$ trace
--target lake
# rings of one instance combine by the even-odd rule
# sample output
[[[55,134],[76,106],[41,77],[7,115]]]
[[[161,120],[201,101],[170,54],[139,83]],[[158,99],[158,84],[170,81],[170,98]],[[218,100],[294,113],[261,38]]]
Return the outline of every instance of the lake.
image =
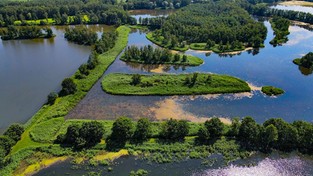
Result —
[[[275,5],[270,7],[273,8],[283,10],[287,10],[298,11],[302,12],[309,13],[313,14],[313,7],[309,7],[296,5]]]
[[[147,74],[156,73],[175,73],[204,72],[210,72],[220,74],[226,74],[238,77],[250,83],[256,89],[250,93],[235,94],[192,96],[123,96],[109,95],[101,90],[100,79],[87,95],[69,114],[66,118],[110,119],[115,119],[120,116],[125,116],[134,118],[147,117],[160,120],[171,118],[192,120],[196,121],[201,118],[218,117],[229,118],[251,116],[255,118],[257,122],[264,122],[267,118],[278,117],[284,118],[287,121],[291,122],[295,120],[305,120],[311,122],[313,115],[313,100],[311,96],[313,83],[313,76],[304,72],[292,63],[292,59],[300,57],[313,50],[313,32],[307,30],[297,26],[290,26],[290,30],[289,41],[282,46],[274,47],[268,43],[273,37],[273,32],[268,21],[264,21],[268,30],[268,34],[265,44],[265,48],[262,48],[258,51],[243,52],[238,55],[228,56],[213,53],[209,55],[204,52],[190,50],[186,52],[204,59],[205,63],[198,67],[184,67],[164,65],[153,65],[147,66],[139,64],[130,63],[126,63],[118,59],[111,65],[105,74],[117,72],[130,73],[143,73]],[[134,45],[141,46],[152,44],[145,36],[145,32],[135,30],[130,34],[128,45]],[[277,97],[270,97],[266,96],[259,91],[260,87],[265,85],[270,85],[282,88],[287,92],[285,94]]]
[[[90,47],[77,45],[66,41],[63,35],[66,27],[62,26],[54,26],[52,28],[57,37],[50,39],[18,40],[4,41],[0,40],[0,80],[1,84],[0,89],[0,117],[1,121],[0,126],[0,132],[13,123],[25,123],[33,114],[39,110],[42,105],[46,102],[47,96],[51,91],[58,91],[61,87],[61,83],[64,78],[72,75],[78,68],[81,64],[86,62],[90,53]],[[99,34],[104,31],[112,30],[115,28],[99,25],[97,26],[88,26],[92,29],[99,32]]]

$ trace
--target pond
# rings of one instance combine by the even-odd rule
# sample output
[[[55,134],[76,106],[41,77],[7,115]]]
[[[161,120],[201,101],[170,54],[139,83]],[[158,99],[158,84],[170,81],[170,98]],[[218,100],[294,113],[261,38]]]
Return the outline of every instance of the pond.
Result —
[[[13,123],[25,123],[46,101],[47,95],[52,91],[58,91],[61,87],[61,83],[64,78],[72,75],[82,63],[86,62],[90,53],[90,47],[77,45],[66,41],[63,36],[65,28],[64,26],[55,26],[51,28],[56,35],[56,37],[52,39],[17,40],[7,41],[2,41],[0,38],[0,80],[1,84],[0,89],[0,132]],[[96,26],[88,26],[96,31],[100,32],[114,29],[115,28],[100,25]]]
[[[153,65],[147,66],[139,64],[131,64],[120,61],[119,58],[111,65],[105,74],[117,72],[132,73],[143,73],[147,74],[156,73],[178,73],[201,72],[210,72],[220,74],[226,74],[238,77],[249,82],[253,86],[255,90],[250,93],[238,94],[211,95],[197,96],[118,96],[106,94],[101,88],[100,81],[96,84],[87,95],[69,114],[66,118],[110,119],[114,119],[120,116],[125,116],[134,118],[147,117],[161,120],[169,118],[185,119],[195,121],[213,116],[218,117],[228,118],[250,116],[254,117],[258,122],[263,122],[267,119],[273,117],[280,117],[290,122],[296,120],[301,120],[312,121],[313,111],[312,105],[313,101],[311,96],[313,83],[313,75],[306,75],[302,74],[298,67],[292,63],[292,59],[300,57],[312,50],[313,32],[307,30],[296,26],[290,26],[290,30],[289,41],[282,46],[274,47],[268,43],[273,37],[273,32],[268,21],[264,21],[268,30],[268,34],[265,44],[265,48],[262,48],[258,51],[250,51],[231,56],[215,54],[208,54],[204,52],[190,50],[186,52],[204,59],[205,63],[198,67],[176,67],[165,65]],[[141,46],[152,44],[145,36],[145,32],[135,30],[130,34],[128,45],[134,45]],[[266,96],[259,91],[260,87],[265,85],[270,85],[282,88],[287,92],[285,94],[277,97],[270,97]]]

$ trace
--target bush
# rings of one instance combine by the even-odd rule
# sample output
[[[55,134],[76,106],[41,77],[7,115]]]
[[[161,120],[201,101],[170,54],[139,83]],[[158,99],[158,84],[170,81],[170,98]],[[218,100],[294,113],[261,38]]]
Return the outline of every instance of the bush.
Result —
[[[187,122],[188,121],[183,120],[179,120],[171,119],[167,121],[163,124],[163,127],[160,135],[163,139],[171,141],[171,142],[180,141],[184,140],[185,136],[189,133],[189,126]]]
[[[150,123],[149,119],[145,118],[142,118],[138,120],[135,132],[134,133],[133,138],[135,141],[136,142],[142,142],[148,140],[148,139],[151,135],[151,121]]]
[[[137,74],[134,74],[131,79],[132,79],[131,84],[132,85],[137,85],[141,83],[141,75]]]
[[[65,78],[62,83],[62,86],[61,95],[64,96],[71,94],[74,94],[77,90],[77,86],[73,80],[72,78]]]
[[[15,141],[7,136],[0,136],[0,148],[1,148],[5,150],[5,155],[6,155],[10,152],[11,148],[15,143]]]
[[[48,95],[47,100],[48,98],[47,102],[48,104],[53,105],[54,104],[56,99],[57,99],[58,95],[56,92],[52,92]]]
[[[110,136],[108,137],[107,142],[107,148],[110,149],[124,147],[127,141],[132,137],[133,133],[133,123],[131,119],[129,118],[124,117],[120,117],[113,123],[112,132]]]
[[[18,124],[12,124],[4,133],[5,136],[7,136],[16,142],[20,140],[21,139],[21,135],[22,135],[24,131],[24,127],[22,125]]]
[[[89,72],[90,73],[88,69],[88,65],[86,64],[82,64],[79,68],[80,73],[87,76],[88,74],[89,76]]]

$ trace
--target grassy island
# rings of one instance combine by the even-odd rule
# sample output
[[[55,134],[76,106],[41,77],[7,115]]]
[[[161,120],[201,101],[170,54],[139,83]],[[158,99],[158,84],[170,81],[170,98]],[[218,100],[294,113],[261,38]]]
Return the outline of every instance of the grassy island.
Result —
[[[269,96],[273,96],[280,95],[284,93],[284,90],[282,89],[271,86],[263,86],[261,90],[263,93]]]
[[[125,74],[119,73],[115,73],[106,75],[102,81],[102,86],[103,90],[107,92],[112,94],[127,95],[184,95],[207,94],[229,93],[250,92],[251,90],[246,82],[237,78],[225,75],[207,74],[203,73],[183,74],[176,75],[174,74],[152,75]]]
[[[203,60],[197,57],[190,55],[184,55],[176,53],[177,54],[172,54],[168,49],[154,48],[150,45],[139,48],[135,46],[131,46],[126,49],[122,57],[121,56],[121,60],[128,62],[133,62],[145,64],[167,64],[178,65],[193,66],[197,66],[203,64]]]

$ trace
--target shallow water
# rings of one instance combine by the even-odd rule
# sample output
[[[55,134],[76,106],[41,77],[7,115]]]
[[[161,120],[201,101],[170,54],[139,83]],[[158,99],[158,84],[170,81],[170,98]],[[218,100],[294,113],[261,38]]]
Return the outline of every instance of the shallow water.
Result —
[[[61,175],[84,175],[93,172],[103,175],[121,176],[128,175],[133,170],[143,169],[149,172],[149,176],[169,175],[174,176],[249,176],[253,175],[258,176],[308,176],[313,174],[312,160],[303,156],[300,157],[295,154],[288,154],[286,157],[281,154],[274,153],[269,156],[266,156],[262,154],[258,154],[249,158],[235,161],[226,166],[224,164],[223,160],[220,155],[213,155],[207,158],[210,164],[204,164],[203,160],[191,159],[179,162],[161,164],[153,163],[130,156],[123,157],[116,160],[110,166],[91,166],[87,164],[75,165],[71,164],[70,160],[56,164],[52,166],[42,170],[35,174],[36,176]],[[110,172],[108,172],[108,167],[114,169]]]
[[[57,37],[50,39],[19,40],[5,41],[0,40],[0,80],[1,84],[0,89],[0,132],[14,122],[23,123],[27,121],[46,101],[47,95],[52,91],[59,91],[61,82],[64,78],[72,75],[82,63],[86,62],[90,53],[90,47],[77,45],[66,41],[63,36],[65,28],[64,26],[56,26],[52,28]],[[106,31],[106,26],[88,26],[99,32]]]
[[[205,52],[195,51],[190,50],[186,52],[204,59],[205,63],[198,67],[178,67],[157,65],[151,66],[144,66],[140,64],[128,64],[117,59],[109,68],[106,73],[122,72],[127,73],[143,73],[147,74],[164,72],[171,73],[210,72],[235,76],[247,81],[256,88],[251,93],[216,95],[192,96],[116,96],[107,94],[103,92],[99,81],[87,95],[67,117],[68,118],[113,119],[122,116],[126,116],[134,118],[147,117],[154,119],[177,118],[197,121],[197,120],[215,116],[227,118],[253,116],[259,122],[263,122],[267,119],[273,117],[283,117],[286,121],[303,120],[312,121],[313,113],[312,105],[313,101],[312,97],[307,95],[312,95],[313,75],[303,75],[297,66],[292,63],[292,59],[300,57],[309,52],[313,49],[313,32],[307,30],[296,26],[290,26],[290,30],[289,41],[282,46],[274,47],[268,43],[273,37],[273,32],[268,22],[264,22],[268,29],[268,36],[265,42],[265,48],[261,48],[258,52],[247,51],[238,55],[228,56],[220,55],[212,53],[208,56]],[[135,31],[130,34],[128,45],[134,45],[141,46],[152,43],[145,38],[145,32]],[[266,96],[259,91],[262,85],[270,85],[279,87],[285,90],[286,94],[276,97],[270,97]]]

